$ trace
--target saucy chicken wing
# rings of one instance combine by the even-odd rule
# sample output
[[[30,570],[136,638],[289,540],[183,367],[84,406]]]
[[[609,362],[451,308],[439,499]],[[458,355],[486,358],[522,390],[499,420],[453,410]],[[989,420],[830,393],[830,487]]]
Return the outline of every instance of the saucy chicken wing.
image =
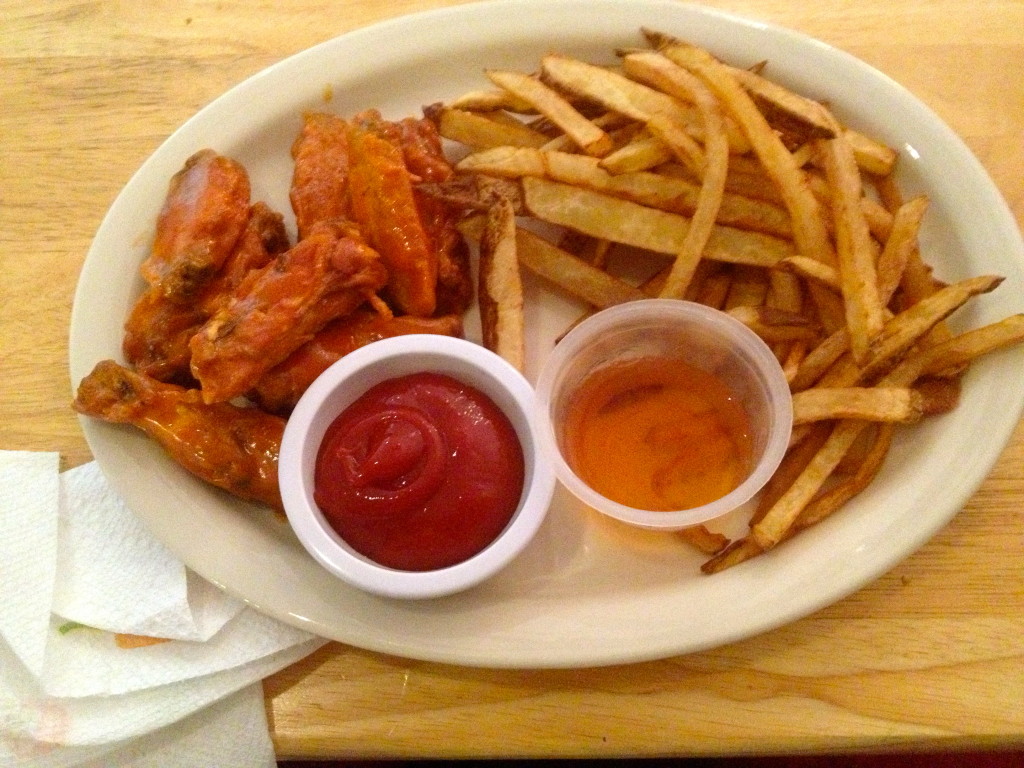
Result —
[[[247,170],[235,161],[206,148],[191,156],[171,180],[166,198],[157,219],[155,237],[150,255],[142,265],[142,275],[148,283],[173,301],[190,301],[201,287],[215,274],[233,250],[248,220],[250,201],[250,184]]]
[[[159,380],[186,385],[195,382],[191,374],[189,341],[251,270],[261,268],[286,249],[288,242],[282,216],[261,202],[251,207],[247,223],[233,250],[217,273],[201,287],[192,301],[184,302],[169,298],[157,287],[152,287],[143,294],[133,307],[126,322],[122,349],[128,363],[140,372]]]
[[[375,295],[387,283],[388,274],[377,253],[365,243],[357,230],[345,222],[318,224],[309,235],[264,268],[250,272],[227,302],[222,305],[190,340],[192,374],[201,384],[203,399],[208,403],[227,401],[250,390],[267,371],[309,340],[330,321],[348,314]]]
[[[255,408],[239,407],[227,403],[205,404],[198,391],[162,382],[132,371],[108,359],[99,363],[79,385],[73,407],[78,413],[111,422],[131,424],[159,442],[171,457],[194,475],[241,498],[262,503],[277,509],[282,507],[277,476],[278,458],[285,420]]]
[[[435,311],[437,315],[464,313],[470,305],[474,296],[468,247],[457,227],[458,216],[455,209],[434,197],[421,193],[414,186],[414,195],[423,226],[437,254],[438,264]],[[426,118],[417,119],[409,117],[394,124],[408,170],[419,183],[443,183],[455,173],[443,151],[442,143],[435,124]]]
[[[304,115],[302,128],[291,149],[294,165],[289,197],[295,216],[299,239],[305,238],[315,224],[335,219],[350,218],[348,198],[348,177],[349,155],[347,135],[348,125],[343,118],[329,113],[311,112]]]
[[[313,338],[264,375],[248,396],[267,411],[283,414],[288,413],[317,376],[342,357],[358,348],[382,339],[407,334],[435,334],[453,336],[462,336],[462,321],[460,316],[450,315],[434,318],[419,318],[411,316],[388,316],[364,308],[330,323]]]
[[[348,132],[350,201],[352,218],[364,233],[369,244],[379,252],[389,272],[388,297],[398,313],[430,317],[436,310],[436,285],[438,273],[438,256],[423,226],[401,148],[372,130],[372,122],[352,121]]]

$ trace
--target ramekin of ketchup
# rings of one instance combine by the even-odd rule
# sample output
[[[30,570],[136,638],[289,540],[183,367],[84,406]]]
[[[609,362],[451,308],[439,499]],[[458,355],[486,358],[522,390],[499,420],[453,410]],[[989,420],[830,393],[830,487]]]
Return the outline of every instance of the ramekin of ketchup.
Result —
[[[779,464],[788,444],[792,426],[792,400],[784,374],[772,350],[751,330],[726,313],[691,302],[653,299],[623,304],[595,314],[568,332],[548,357],[538,379],[536,406],[544,447],[561,482],[588,506],[619,520],[645,528],[670,531],[706,522],[744,505],[762,488]]]
[[[345,582],[374,594],[402,598],[438,597],[469,588],[498,572],[528,544],[545,518],[556,482],[551,465],[542,458],[532,418],[534,391],[522,375],[495,354],[470,341],[433,335],[411,335],[378,341],[342,358],[313,383],[292,411],[281,446],[279,477],[286,514],[301,543],[318,562]]]

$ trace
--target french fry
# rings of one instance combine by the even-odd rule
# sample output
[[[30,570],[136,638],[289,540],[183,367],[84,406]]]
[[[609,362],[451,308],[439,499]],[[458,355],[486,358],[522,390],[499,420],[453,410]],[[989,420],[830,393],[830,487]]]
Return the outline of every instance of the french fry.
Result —
[[[699,290],[692,300],[713,308],[722,309],[729,293],[732,281],[732,275],[730,271],[723,270],[705,279]]]
[[[507,145],[540,147],[549,141],[549,137],[522,124],[493,119],[486,114],[451,108],[441,105],[432,105],[425,108],[424,113],[437,125],[439,136],[478,149]]]
[[[790,383],[790,387],[793,392],[798,392],[811,386],[829,371],[849,350],[849,336],[845,328],[829,335],[809,352],[802,361]]]
[[[703,134],[698,114],[692,106],[684,104],[666,94],[630,79],[608,68],[595,65],[565,56],[550,53],[541,60],[542,77],[563,89],[600,104],[605,108],[646,124],[655,115],[661,115],[689,132],[694,138],[703,139]],[[732,151],[741,154],[749,150],[749,145],[740,131],[731,129],[728,134]]]
[[[857,131],[847,128],[844,132],[845,137],[852,147],[858,166],[868,173],[881,177],[889,175],[893,170],[896,164],[897,154],[892,148]]]
[[[693,217],[698,206],[702,185],[684,178],[643,171],[614,174],[604,169],[604,162],[582,155],[532,148],[503,146],[471,153],[455,165],[464,174],[485,174],[509,178],[534,176],[584,187],[634,201],[646,206]],[[723,193],[717,212],[717,222],[724,225],[760,232],[786,239],[791,238],[792,230],[788,213],[777,205],[740,195]]]
[[[765,550],[772,548],[784,538],[793,524],[824,484],[834,469],[869,422],[851,420],[838,422],[823,445],[796,480],[766,513],[763,518],[751,527],[751,535],[758,546]]]
[[[476,112],[493,112],[503,110],[521,114],[529,114],[534,112],[533,106],[528,102],[503,89],[493,89],[491,90],[476,90],[465,93],[447,103],[448,107],[457,110]]]
[[[707,575],[716,574],[747,561],[763,553],[765,551],[752,536],[748,535],[734,541],[702,564],[701,571]]]
[[[905,269],[911,258],[918,248],[918,232],[928,205],[928,197],[918,196],[899,206],[895,213],[887,240],[878,260],[877,270],[878,292],[883,303],[887,304],[899,286]]]
[[[922,376],[933,374],[941,374],[949,369],[956,369],[992,352],[1024,342],[1024,314],[1016,314],[996,322],[962,333],[934,346],[922,350],[906,357],[886,375],[882,382],[897,386],[910,386]]]
[[[613,305],[646,298],[643,291],[582,260],[559,248],[531,231],[520,227],[516,234],[516,240],[519,262],[525,268],[557,285],[564,290],[582,299],[596,308],[605,308]]]
[[[516,72],[496,70],[489,70],[486,74],[492,82],[528,104],[564,131],[567,136],[588,155],[599,157],[606,155],[613,149],[613,142],[609,135],[594,123],[586,118],[559,94],[532,76]]]
[[[982,275],[957,282],[940,290],[897,315],[885,325],[872,347],[869,358],[861,368],[861,375],[865,381],[879,373],[897,356],[903,353],[939,323],[974,296],[992,291],[1003,281],[1003,277],[992,275]]]
[[[777,266],[781,270],[786,270],[810,280],[816,281],[837,292],[841,291],[841,279],[838,271],[835,267],[815,259],[800,255],[794,255],[781,260]]]
[[[804,341],[816,339],[820,330],[806,316],[764,306],[738,306],[728,310],[728,314],[744,324],[769,344],[788,341]]]
[[[831,197],[836,237],[840,283],[844,300],[846,325],[849,331],[851,352],[856,362],[863,363],[867,358],[871,345],[882,329],[884,318],[884,307],[879,293],[873,242],[860,205],[862,190],[859,172],[850,146],[842,135],[819,144],[831,190]]]
[[[829,516],[866,488],[873,480],[881,468],[890,449],[895,431],[895,424],[881,424],[876,431],[870,447],[851,476],[845,478],[810,502],[798,516],[793,526],[791,535],[814,525]]]
[[[790,538],[797,533],[818,523],[833,513],[866,488],[873,481],[890,449],[895,426],[891,424],[882,424],[876,431],[870,448],[864,456],[855,472],[812,500],[799,514],[784,538]],[[701,569],[704,574],[718,573],[762,554],[765,550],[751,534],[739,539],[720,551],[702,565]]]
[[[505,198],[497,197],[488,211],[480,243],[479,300],[483,341],[485,346],[501,356],[518,370],[522,371],[525,359],[525,343],[522,288],[516,249],[516,235],[515,214],[511,203]]]
[[[795,147],[817,139],[830,139],[835,137],[836,133],[834,120],[825,107],[818,102],[800,95],[752,71],[728,66],[732,75],[751,95],[762,113],[774,128],[789,139]]]
[[[646,132],[620,148],[605,156],[601,161],[601,167],[613,174],[617,174],[647,170],[667,162],[672,159],[672,151],[659,139]]]
[[[789,447],[776,471],[768,481],[759,496],[756,508],[748,524],[753,525],[760,521],[797,479],[824,444],[831,432],[832,425],[828,423],[813,423],[807,425],[802,429],[804,436]]]
[[[722,112],[713,94],[698,78],[659,54],[651,52],[630,54],[623,58],[625,72],[654,84],[671,95],[687,99],[697,106],[703,126],[705,153],[701,187],[696,207],[682,247],[676,256],[672,270],[660,294],[661,298],[683,298],[710,237],[722,204],[729,162],[729,145]]]
[[[697,74],[720,99],[726,112],[731,115],[743,132],[767,173],[776,183],[793,220],[794,238],[801,254],[834,264],[835,256],[823,220],[820,204],[811,192],[804,174],[747,93],[727,68],[704,50],[678,41],[669,42],[661,39],[659,49],[669,59]]]
[[[704,554],[713,555],[717,553],[729,544],[728,538],[722,534],[710,531],[704,524],[679,530],[677,535],[692,546]]]
[[[686,217],[658,210],[590,190],[536,178],[523,178],[524,206],[538,219],[566,227],[597,237],[673,256],[682,249],[690,223]],[[786,241],[766,235],[724,226],[715,226],[708,240],[705,257],[735,263],[771,266],[792,253],[792,245]]]
[[[727,298],[724,306],[727,311],[732,311],[742,307],[750,308],[777,318],[789,315],[799,317],[801,321],[805,321],[806,317],[797,312],[783,314],[784,311],[767,303],[769,287],[766,274],[767,270],[755,267],[737,265],[733,270],[733,278]]]
[[[794,425],[834,419],[860,419],[870,421],[902,423],[912,423],[918,421],[925,413],[925,397],[912,388],[880,387],[814,388],[793,394],[793,421]]]

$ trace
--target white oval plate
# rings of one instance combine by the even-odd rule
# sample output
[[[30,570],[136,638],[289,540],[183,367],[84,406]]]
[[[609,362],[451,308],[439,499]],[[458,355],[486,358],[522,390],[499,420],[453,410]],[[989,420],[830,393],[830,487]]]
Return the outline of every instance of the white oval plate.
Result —
[[[379,599],[342,585],[308,557],[287,525],[270,513],[231,499],[187,475],[136,430],[83,419],[88,442],[110,482],[154,532],[196,572],[274,617],[351,645],[414,658],[493,667],[573,667],[640,661],[705,649],[754,635],[811,613],[860,588],[918,548],[955,515],[988,473],[1020,418],[1024,397],[1023,350],[996,355],[971,369],[958,410],[905,431],[876,483],[839,514],[771,553],[713,577],[699,575],[701,558],[673,537],[627,530],[599,519],[560,491],[547,521],[529,549],[500,576],[467,593],[423,603]],[[807,94],[830,101],[843,120],[901,150],[899,177],[908,193],[927,192],[933,200],[922,237],[923,251],[947,281],[989,271],[1007,276],[1001,288],[961,311],[955,322],[970,327],[1024,310],[1024,250],[1014,219],[982,167],[952,131],[907,91],[857,59],[797,33],[678,3],[653,0],[505,0],[427,12],[361,29],[293,56],[232,89],[188,121],[147,160],[118,197],[99,229],[81,274],[71,323],[70,368],[74,384],[101,358],[119,358],[123,319],[142,286],[137,276],[169,178],[195,150],[208,146],[241,160],[252,174],[254,196],[286,212],[291,163],[288,150],[303,110],[327,108],[346,116],[373,106],[393,118],[419,113],[421,106],[485,86],[484,67],[532,70],[545,52],[559,51],[599,62],[612,62],[614,48],[639,44],[641,24],[693,40],[739,66],[767,60],[770,75]],[[533,285],[529,302],[532,371],[577,309]]]

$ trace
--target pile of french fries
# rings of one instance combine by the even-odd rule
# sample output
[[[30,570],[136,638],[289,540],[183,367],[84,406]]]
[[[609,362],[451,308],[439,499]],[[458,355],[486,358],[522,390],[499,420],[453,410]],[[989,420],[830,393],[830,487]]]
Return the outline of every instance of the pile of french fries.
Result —
[[[713,574],[763,553],[833,513],[870,483],[882,466],[896,427],[956,406],[962,372],[976,357],[1024,340],[1024,314],[955,335],[945,321],[959,306],[999,285],[1001,277],[987,274],[946,285],[936,278],[920,251],[918,234],[929,203],[924,195],[905,200],[893,176],[898,154],[888,146],[846,126],[826,106],[767,79],[764,65],[740,70],[700,47],[656,31],[642,30],[648,46],[618,51],[616,66],[601,66],[554,53],[542,57],[537,72],[486,71],[492,86],[426,109],[442,136],[464,148],[455,177],[424,190],[467,211],[461,230],[480,247],[479,299],[485,344],[521,368],[525,343],[521,269],[529,270],[584,301],[594,311],[622,302],[651,297],[697,301],[728,311],[758,333],[776,353],[791,386],[795,418],[790,450],[760,497],[746,534],[734,540],[700,526],[681,534],[709,556],[701,570]],[[647,263],[647,280],[625,280],[622,258]],[[557,239],[541,237],[530,220],[556,225]]]

